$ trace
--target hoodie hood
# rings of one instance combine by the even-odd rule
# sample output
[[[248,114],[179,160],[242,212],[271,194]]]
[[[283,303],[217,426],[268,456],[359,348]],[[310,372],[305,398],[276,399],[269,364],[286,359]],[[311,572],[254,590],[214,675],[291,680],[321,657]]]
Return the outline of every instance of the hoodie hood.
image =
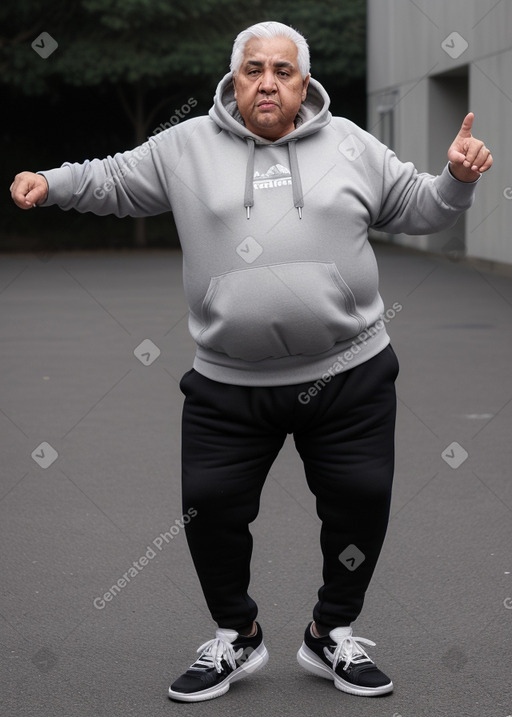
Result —
[[[329,110],[330,98],[320,83],[311,77],[309,84],[306,99],[301,105],[295,121],[295,130],[274,141],[263,138],[247,129],[239,112],[234,94],[233,77],[230,71],[218,84],[214,98],[214,103],[209,112],[209,116],[219,128],[245,140],[248,145],[248,155],[244,199],[247,217],[250,218],[250,209],[254,204],[253,180],[254,174],[254,153],[257,145],[288,145],[294,204],[298,211],[299,218],[302,218],[302,210],[304,203],[296,146],[297,141],[318,131],[330,123],[332,116]]]
[[[275,141],[265,139],[249,131],[245,126],[235,101],[232,74],[230,71],[218,84],[214,98],[214,103],[208,114],[220,128],[243,138],[251,138],[258,144],[283,144],[311,134],[326,126],[331,120],[331,114],[329,110],[330,98],[321,84],[312,78],[309,83],[306,100],[302,103],[297,116],[296,127],[294,131]]]

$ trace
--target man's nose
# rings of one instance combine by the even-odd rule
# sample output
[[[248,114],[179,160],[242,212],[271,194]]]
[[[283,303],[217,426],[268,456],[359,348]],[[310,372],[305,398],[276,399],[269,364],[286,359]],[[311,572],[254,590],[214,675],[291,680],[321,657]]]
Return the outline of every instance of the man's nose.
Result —
[[[259,88],[261,92],[270,93],[276,91],[276,84],[274,74],[272,70],[268,69],[262,74],[260,84],[260,88]]]

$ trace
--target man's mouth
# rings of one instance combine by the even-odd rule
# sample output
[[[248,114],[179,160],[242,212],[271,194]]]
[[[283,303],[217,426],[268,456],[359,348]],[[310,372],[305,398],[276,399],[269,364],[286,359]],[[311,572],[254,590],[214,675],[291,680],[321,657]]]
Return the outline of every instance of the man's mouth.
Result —
[[[270,109],[274,107],[277,107],[277,103],[270,101],[265,100],[258,103],[257,107],[261,109]]]

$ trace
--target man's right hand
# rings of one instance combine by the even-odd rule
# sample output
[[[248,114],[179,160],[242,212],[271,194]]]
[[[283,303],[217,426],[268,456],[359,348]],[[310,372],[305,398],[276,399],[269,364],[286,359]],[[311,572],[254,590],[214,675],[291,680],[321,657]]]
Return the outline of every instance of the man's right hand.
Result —
[[[42,175],[26,171],[17,174],[10,188],[12,198],[16,205],[22,209],[29,209],[43,203],[46,199],[48,195],[48,185],[46,179]]]

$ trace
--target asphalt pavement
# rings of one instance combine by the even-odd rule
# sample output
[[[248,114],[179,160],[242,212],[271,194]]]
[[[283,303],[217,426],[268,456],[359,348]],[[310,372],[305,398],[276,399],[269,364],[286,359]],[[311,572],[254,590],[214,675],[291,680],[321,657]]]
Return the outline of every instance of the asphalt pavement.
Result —
[[[394,694],[380,698],[354,697],[336,690],[331,683],[303,672],[295,657],[320,584],[319,520],[292,442],[288,441],[269,474],[254,531],[255,541],[252,587],[271,660],[262,672],[234,684],[226,696],[204,703],[182,704],[169,701],[166,687],[195,659],[197,647],[215,635],[187,550],[180,501],[180,376],[191,367],[194,347],[188,332],[179,252],[17,255],[0,257],[0,439],[2,450],[0,489],[1,573],[0,608],[1,677],[0,714],[4,717],[159,717],[195,715],[397,717],[509,717],[512,713],[512,383],[511,378],[512,278],[456,261],[377,243],[383,297],[388,314],[388,330],[401,364],[398,387],[397,461],[391,520],[382,555],[354,634],[377,642],[370,654],[395,683]]]

